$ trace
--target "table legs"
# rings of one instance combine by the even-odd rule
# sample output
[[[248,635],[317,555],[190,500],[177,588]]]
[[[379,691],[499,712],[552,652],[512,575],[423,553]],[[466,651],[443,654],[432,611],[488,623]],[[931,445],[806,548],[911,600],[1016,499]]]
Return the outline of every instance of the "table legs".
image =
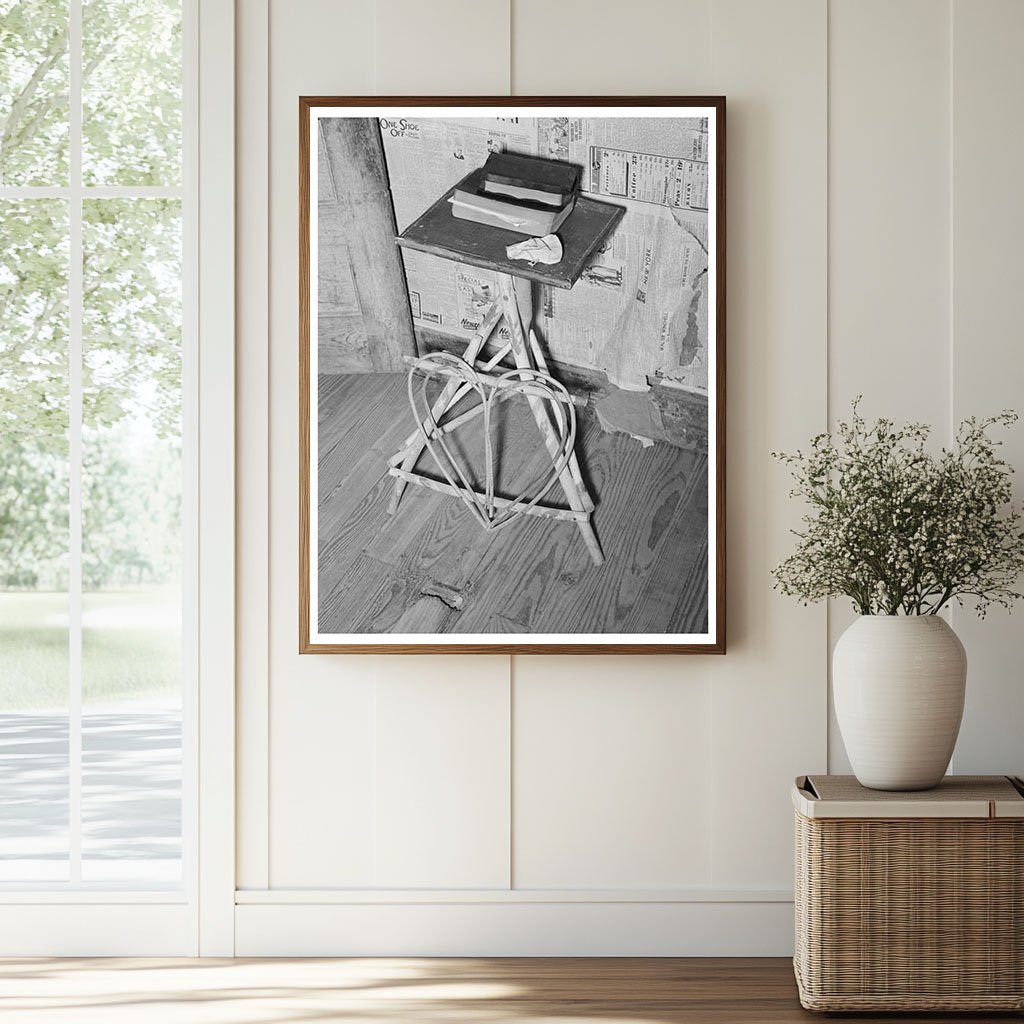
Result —
[[[510,350],[517,368],[548,374],[546,360],[532,327],[533,315],[532,284],[527,280],[500,273],[497,277],[499,296],[488,312],[480,328],[471,339],[462,358],[470,367],[476,367],[479,354],[499,322],[504,319],[508,326],[511,342],[480,369],[489,370]],[[595,505],[585,486],[574,450],[559,474],[558,480],[570,508],[570,513],[595,565],[602,565],[605,558],[590,520]],[[423,422],[391,461],[391,473],[396,477],[387,512],[395,513],[408,481],[426,484],[425,478],[416,478],[414,467],[425,447],[424,432],[429,426]],[[559,434],[551,419],[552,414],[548,401],[528,395],[528,402],[550,457],[553,461],[559,458]],[[450,380],[430,408],[434,424],[439,424],[445,410],[453,406],[464,393],[464,385],[457,380]],[[555,514],[557,510],[535,506],[533,513],[559,519],[567,518]]]
[[[531,327],[533,318],[532,286],[530,281],[499,273],[497,277],[502,311],[511,333],[512,354],[518,368],[546,370],[543,354]],[[578,512],[592,512],[594,505],[583,484],[575,452],[558,479],[571,509]],[[558,449],[558,439],[551,421],[547,403],[537,398],[528,398],[529,404],[550,455],[554,459]],[[604,555],[588,516],[587,520],[576,523],[595,565],[603,565]]]

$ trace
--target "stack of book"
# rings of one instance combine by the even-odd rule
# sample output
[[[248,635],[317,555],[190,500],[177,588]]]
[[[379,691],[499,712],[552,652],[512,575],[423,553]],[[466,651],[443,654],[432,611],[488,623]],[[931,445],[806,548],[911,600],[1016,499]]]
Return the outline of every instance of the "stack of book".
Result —
[[[507,153],[491,153],[484,166],[462,181],[451,197],[453,215],[460,219],[488,225],[535,237],[554,233],[573,210],[579,188],[580,170],[578,166],[539,158]]]

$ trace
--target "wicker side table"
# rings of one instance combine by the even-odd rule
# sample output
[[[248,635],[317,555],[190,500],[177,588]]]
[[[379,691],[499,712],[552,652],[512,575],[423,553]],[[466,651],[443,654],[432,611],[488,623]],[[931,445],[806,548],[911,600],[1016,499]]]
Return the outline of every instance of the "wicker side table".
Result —
[[[796,825],[796,940],[794,966],[802,1006],[818,1011],[1024,1010],[1024,783],[1007,777],[947,777],[936,789],[917,793],[890,793],[864,789],[850,776],[798,777],[793,791]]]

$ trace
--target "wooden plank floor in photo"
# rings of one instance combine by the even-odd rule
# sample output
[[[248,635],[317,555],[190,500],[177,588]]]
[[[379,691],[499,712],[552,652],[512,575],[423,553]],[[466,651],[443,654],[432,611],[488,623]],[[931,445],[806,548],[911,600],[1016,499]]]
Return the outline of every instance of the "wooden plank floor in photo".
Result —
[[[324,375],[319,382],[319,445],[320,629],[325,632],[447,632],[686,633],[706,630],[707,500],[707,457],[660,441],[646,448],[626,434],[604,432],[593,415],[581,413],[576,451],[596,505],[593,522],[607,559],[602,567],[594,567],[575,525],[523,515],[501,531],[484,531],[458,499],[409,485],[394,516],[386,512],[393,481],[386,464],[414,427],[404,374]],[[515,399],[493,407],[497,494],[514,495],[551,465],[526,402]],[[448,440],[482,491],[482,439],[478,420]],[[422,455],[416,470],[440,478],[428,454]],[[558,485],[547,494],[546,503],[564,505]]]

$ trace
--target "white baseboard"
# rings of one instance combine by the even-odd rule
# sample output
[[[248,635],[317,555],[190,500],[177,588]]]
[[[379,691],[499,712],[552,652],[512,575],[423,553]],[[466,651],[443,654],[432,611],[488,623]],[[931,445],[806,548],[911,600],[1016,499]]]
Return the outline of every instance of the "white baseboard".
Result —
[[[326,903],[246,901],[236,906],[236,956],[792,956],[793,946],[793,903],[774,899],[759,902],[749,899],[733,902],[651,902],[575,901],[388,902],[340,901]]]
[[[30,903],[23,899],[16,902],[0,903],[0,957],[194,956],[198,953],[195,910],[186,904],[108,903],[100,893],[93,896],[93,903]]]

